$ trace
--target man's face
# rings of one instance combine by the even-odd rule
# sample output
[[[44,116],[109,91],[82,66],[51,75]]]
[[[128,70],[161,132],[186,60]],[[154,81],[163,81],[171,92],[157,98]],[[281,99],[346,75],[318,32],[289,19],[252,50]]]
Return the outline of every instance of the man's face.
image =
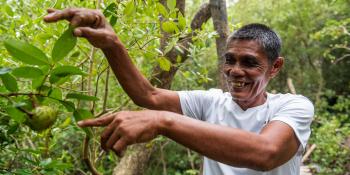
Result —
[[[239,101],[243,102],[246,101],[250,102],[256,100],[265,95],[265,88],[267,85],[271,76],[271,73],[269,63],[267,56],[258,42],[253,40],[234,40],[228,44],[226,53],[225,54],[225,62],[223,68],[227,83],[228,89],[235,101]]]

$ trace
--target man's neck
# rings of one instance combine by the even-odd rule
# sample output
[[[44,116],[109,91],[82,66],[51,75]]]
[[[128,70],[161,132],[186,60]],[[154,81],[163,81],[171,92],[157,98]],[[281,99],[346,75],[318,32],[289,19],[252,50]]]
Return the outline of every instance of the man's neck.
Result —
[[[242,101],[238,100],[234,100],[241,108],[243,110],[247,110],[249,108],[255,107],[261,105],[265,103],[267,99],[267,93],[264,91],[255,98],[251,100],[247,100],[246,102],[246,100]]]

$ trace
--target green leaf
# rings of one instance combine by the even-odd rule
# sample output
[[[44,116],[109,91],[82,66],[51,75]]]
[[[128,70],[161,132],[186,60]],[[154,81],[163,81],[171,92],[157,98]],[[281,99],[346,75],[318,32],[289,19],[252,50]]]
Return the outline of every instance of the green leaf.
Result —
[[[56,84],[58,86],[63,84],[70,80],[70,77],[68,76],[64,77],[60,77],[55,76],[51,77],[49,77],[53,79],[53,82],[49,81],[52,83]]]
[[[66,111],[73,112],[75,110],[75,106],[73,102],[69,101],[65,101],[61,100],[59,102],[68,110]]]
[[[164,50],[163,55],[167,54],[169,51],[170,51],[176,46],[179,39],[176,37],[175,37],[171,39],[168,43]]]
[[[127,3],[123,12],[125,16],[126,15],[127,16],[131,14],[134,10],[135,9],[133,0],[132,0]]]
[[[13,75],[17,77],[24,78],[36,78],[40,76],[44,75],[44,74],[41,69],[34,67],[29,66],[25,66],[23,67],[15,68],[12,72]]]
[[[180,30],[181,28],[181,30],[185,29],[186,25],[186,20],[180,11],[178,14],[178,26]]]
[[[52,83],[55,83],[59,81],[60,79],[68,76],[77,75],[86,75],[86,73],[82,71],[78,68],[73,66],[60,66],[54,69],[53,69],[49,80],[51,84]]]
[[[19,123],[23,123],[26,119],[26,114],[25,114],[17,109],[18,108],[13,107],[9,107],[5,109],[7,114],[14,120]]]
[[[52,58],[54,62],[57,62],[64,58],[64,57],[68,55],[69,52],[73,49],[77,42],[77,38],[74,36],[73,35],[73,27],[69,26],[69,27],[59,38],[56,42],[53,48],[52,53]]]
[[[176,6],[176,0],[167,0],[167,6],[170,10],[174,10]]]
[[[9,53],[16,59],[23,62],[24,63],[32,65],[49,65],[48,57],[39,49],[36,47],[28,43],[18,40],[13,39],[9,39],[9,40],[4,41],[4,44]]]
[[[49,90],[48,96],[53,98],[57,100],[62,100],[62,93],[60,89],[56,88],[53,88]]]
[[[78,109],[73,112],[73,115],[76,122],[87,119],[92,118],[94,117],[92,113],[89,110],[85,109]],[[92,132],[91,128],[83,128],[84,132],[90,137],[92,137]]]
[[[2,80],[2,82],[6,88],[8,90],[12,92],[17,92],[18,90],[18,85],[16,80],[11,74],[7,73],[7,74],[0,75],[0,77]]]
[[[165,17],[168,16],[168,12],[166,8],[160,3],[157,3],[157,9],[159,13]]]
[[[78,68],[73,66],[59,66],[52,70],[51,76],[52,75],[54,75],[59,77],[63,77],[73,75],[86,75],[86,73],[82,71]]]
[[[79,53],[81,52],[77,51],[75,52],[70,56],[73,57],[74,57],[74,58],[79,56],[81,54]]]
[[[164,57],[160,57],[158,60],[160,68],[165,71],[169,71],[171,67],[171,63],[168,59]]]
[[[90,101],[95,101],[99,100],[97,97],[93,96],[86,95],[82,94],[74,93],[70,93],[66,95],[67,100],[68,99],[72,99],[70,98],[76,99]]]
[[[11,72],[11,68],[1,67],[0,70],[0,75],[7,74],[9,72]]]
[[[5,6],[4,7],[7,14],[12,17],[14,14],[14,13],[9,5],[5,4]]]
[[[176,61],[177,63],[181,63],[182,59],[183,58],[179,55],[177,55]]]
[[[32,79],[32,87],[33,89],[37,89],[43,85],[45,78],[45,76],[39,76],[39,77]]]
[[[87,119],[95,117],[93,115],[89,110],[85,109],[76,109],[73,114],[74,118],[75,118],[76,122]]]
[[[52,160],[51,162],[43,166],[46,170],[54,170],[52,169],[58,170],[62,170],[60,171],[65,170],[71,168],[73,165],[69,163],[64,163],[57,160]]]
[[[10,124],[8,130],[7,129],[7,134],[10,135],[16,132],[19,126],[19,124],[17,123],[13,123],[15,124]]]
[[[110,18],[110,22],[109,22],[111,26],[114,26],[115,25],[117,21],[117,17],[113,16]]]
[[[165,32],[170,33],[172,33],[176,31],[177,29],[177,27],[175,23],[171,21],[167,21],[162,23],[162,28]]]
[[[114,3],[109,4],[105,9],[103,12],[103,13],[106,18],[110,16],[111,14],[115,13],[115,12],[117,8],[117,7],[116,3],[112,2]]]

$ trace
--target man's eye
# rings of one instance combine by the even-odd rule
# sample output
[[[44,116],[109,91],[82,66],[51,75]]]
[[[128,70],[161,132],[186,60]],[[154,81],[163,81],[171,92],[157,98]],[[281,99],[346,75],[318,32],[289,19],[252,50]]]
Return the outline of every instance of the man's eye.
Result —
[[[252,59],[245,59],[245,61],[243,63],[244,66],[249,67],[255,67],[259,66],[259,63],[256,61]]]
[[[259,65],[256,63],[247,62],[243,64],[245,65],[243,66],[250,67],[256,67]]]
[[[235,64],[235,59],[229,55],[226,55],[225,58],[225,63],[228,64]]]
[[[235,60],[234,59],[230,59],[226,58],[225,61],[226,59],[225,63],[228,64],[235,64]]]

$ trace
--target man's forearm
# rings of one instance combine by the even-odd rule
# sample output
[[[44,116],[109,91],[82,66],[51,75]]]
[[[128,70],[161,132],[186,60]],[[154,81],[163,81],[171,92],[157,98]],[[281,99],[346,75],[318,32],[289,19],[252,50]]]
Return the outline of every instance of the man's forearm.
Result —
[[[261,171],[269,169],[273,160],[271,158],[273,155],[273,149],[266,139],[257,134],[248,132],[233,128],[211,124],[169,112],[162,112],[161,116],[160,133],[165,136],[203,155],[212,159],[232,166],[249,168],[259,170]]]
[[[128,54],[126,49],[120,41],[116,40],[115,43],[115,47],[107,49],[103,49],[103,53],[104,53],[114,73],[124,90],[133,101],[137,104],[141,106],[145,107],[149,106],[150,98],[149,98],[151,94],[155,89],[150,83],[138,70],[132,62]]]

